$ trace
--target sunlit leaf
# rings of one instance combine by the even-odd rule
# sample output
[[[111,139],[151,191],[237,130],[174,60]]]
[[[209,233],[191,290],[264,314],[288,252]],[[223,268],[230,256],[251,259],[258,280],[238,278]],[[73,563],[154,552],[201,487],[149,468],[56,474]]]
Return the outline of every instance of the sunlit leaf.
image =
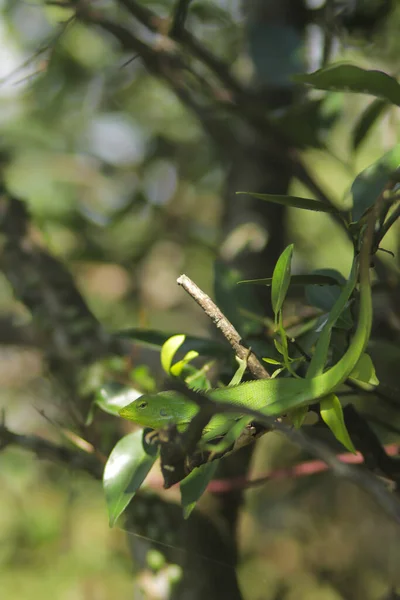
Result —
[[[369,94],[383,99],[400,106],[400,83],[394,78],[381,71],[375,70],[366,70],[354,65],[346,64],[336,64],[308,74],[295,75],[294,80],[300,83],[304,83],[318,89]]]
[[[375,368],[372,361],[371,357],[365,352],[360,358],[357,364],[351,373],[349,377],[350,379],[371,385],[379,385],[379,381],[376,375]]]
[[[272,279],[271,299],[273,310],[276,316],[281,309],[289,287],[291,275],[291,263],[294,247],[292,243],[281,254],[275,266]]]
[[[283,205],[289,207],[293,207],[320,212],[333,213],[339,213],[338,209],[332,206],[313,199],[285,195],[267,194],[240,191],[236,194],[244,194],[266,201]]]
[[[274,359],[268,358],[262,358],[263,361],[269,364],[280,366],[281,366],[282,363]]]
[[[242,380],[242,379],[247,367],[247,359],[242,359],[237,356],[235,356],[237,362],[238,362],[239,366],[229,384],[229,386],[234,386],[239,384]]]
[[[170,374],[172,364],[174,357],[178,350],[182,345],[185,340],[185,335],[179,334],[171,337],[164,343],[161,350],[161,354],[160,358],[162,367],[167,374]]]
[[[152,455],[147,452],[143,444],[143,430],[138,430],[120,439],[114,447],[108,459],[104,470],[103,483],[109,518],[110,528],[114,525],[116,521],[125,509],[143,482],[149,472],[157,457],[156,452]]]
[[[339,398],[334,394],[330,394],[320,401],[320,411],[321,417],[339,442],[343,444],[347,449],[353,453],[357,452],[354,446],[347,430],[344,418],[343,411]]]
[[[199,356],[198,352],[192,350],[187,353],[182,360],[179,361],[170,367],[170,372],[172,375],[177,377],[180,376],[185,366],[191,362],[193,360]]]

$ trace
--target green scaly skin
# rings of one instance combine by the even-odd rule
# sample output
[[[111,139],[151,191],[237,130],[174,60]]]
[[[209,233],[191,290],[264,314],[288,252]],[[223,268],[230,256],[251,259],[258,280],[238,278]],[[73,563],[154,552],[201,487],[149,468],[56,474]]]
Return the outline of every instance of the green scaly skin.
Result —
[[[216,414],[209,422],[203,433],[202,442],[213,438],[213,433],[218,437],[231,428],[233,419],[240,417],[240,404],[269,416],[277,417],[299,407],[311,404],[335,390],[347,379],[365,350],[370,336],[372,321],[372,304],[369,266],[375,218],[371,215],[364,236],[358,271],[360,287],[360,306],[358,324],[350,345],[341,359],[325,373],[308,379],[284,378],[257,380],[240,384],[234,387],[219,388],[207,391],[207,396],[216,402],[221,401],[238,405],[238,415]],[[182,426],[187,425],[199,409],[197,405],[175,391],[167,391],[156,394],[145,394],[121,410],[119,414],[123,417],[145,427],[149,427],[156,430],[171,424]]]

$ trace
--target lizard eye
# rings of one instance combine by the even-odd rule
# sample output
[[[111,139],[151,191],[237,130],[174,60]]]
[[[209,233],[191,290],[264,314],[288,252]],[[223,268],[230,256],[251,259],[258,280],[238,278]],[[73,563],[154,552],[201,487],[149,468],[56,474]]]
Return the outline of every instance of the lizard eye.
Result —
[[[146,408],[148,403],[146,401],[142,401],[138,404],[138,408],[141,409],[142,409]]]

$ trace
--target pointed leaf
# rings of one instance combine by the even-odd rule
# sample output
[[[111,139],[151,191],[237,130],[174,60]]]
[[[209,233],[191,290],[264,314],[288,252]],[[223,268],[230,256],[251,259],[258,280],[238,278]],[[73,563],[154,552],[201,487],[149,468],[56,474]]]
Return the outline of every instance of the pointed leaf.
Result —
[[[376,375],[375,369],[371,357],[365,352],[360,358],[357,364],[351,373],[349,377],[350,379],[371,385],[379,385],[379,381]]]
[[[396,79],[381,71],[375,70],[366,70],[354,65],[346,64],[336,64],[308,74],[297,75],[293,77],[295,81],[306,84],[318,89],[333,91],[338,91],[369,94],[383,99],[400,106],[400,85]]]
[[[143,444],[143,430],[138,430],[120,439],[114,447],[106,463],[103,478],[103,483],[109,518],[110,528],[114,525],[116,521],[125,509],[143,482],[157,458],[156,452],[152,455],[146,450]]]
[[[385,100],[377,99],[368,105],[368,106],[362,113],[354,126],[352,134],[352,147],[353,151],[356,151],[384,111],[390,106]]]
[[[213,477],[218,467],[219,460],[215,460],[211,462],[193,470],[187,477],[180,482],[181,502],[184,513],[184,518],[187,519],[193,510],[198,500],[205,491],[209,483]]]
[[[327,361],[332,332],[333,328],[344,311],[356,284],[357,272],[356,264],[354,261],[350,275],[348,280],[341,290],[341,291],[330,311],[326,322],[319,337],[310,363],[307,372],[307,378],[315,377],[322,374]]]
[[[344,445],[348,450],[355,454],[357,452],[348,433],[344,419],[343,410],[339,398],[334,394],[330,394],[320,401],[320,413],[323,420],[330,429],[338,441]]]
[[[285,195],[265,194],[244,191],[240,191],[235,194],[245,194],[266,201],[283,205],[289,207],[293,207],[320,212],[331,213],[339,213],[338,209],[332,206],[313,199]]]
[[[270,364],[280,366],[283,364],[281,362],[274,359],[268,358],[262,358],[263,361]]]
[[[291,263],[294,247],[292,243],[281,254],[277,262],[273,273],[271,294],[272,308],[276,316],[281,309],[289,287],[291,275]]]
[[[195,351],[189,351],[184,357],[184,358],[176,363],[170,368],[170,372],[172,375],[177,377],[180,376],[185,366],[193,360],[199,356],[199,353]]]
[[[185,340],[185,335],[181,334],[179,335],[175,335],[169,338],[162,346],[160,360],[161,358],[161,364],[164,370],[168,374],[170,374],[173,359],[177,351],[181,347]]]
[[[235,386],[239,384],[240,384],[247,367],[247,359],[242,359],[237,356],[235,358],[237,362],[239,365],[237,370],[234,375],[229,384],[229,386]]]
[[[353,203],[352,214],[353,221],[358,221],[363,215],[367,209],[371,207],[383,191],[388,183],[400,166],[400,144],[397,144],[393,149],[385,154],[377,161],[358,174],[352,185],[350,190],[346,195],[347,200],[350,195]]]
[[[291,278],[290,285],[337,285],[337,279],[328,275],[319,274],[315,273],[299,275],[292,275]],[[272,285],[272,278],[261,278],[263,279],[243,280],[238,282],[238,284],[250,284],[270,286]]]
[[[110,383],[103,386],[96,395],[95,402],[97,406],[107,413],[118,417],[120,409],[132,402],[141,396],[142,392],[132,388],[115,383]]]

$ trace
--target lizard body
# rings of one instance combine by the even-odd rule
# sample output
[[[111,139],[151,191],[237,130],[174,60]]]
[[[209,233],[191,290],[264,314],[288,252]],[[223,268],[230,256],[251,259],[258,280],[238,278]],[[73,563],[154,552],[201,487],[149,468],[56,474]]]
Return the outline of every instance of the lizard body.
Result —
[[[213,389],[205,392],[209,398],[216,402],[220,401],[238,405],[238,415],[215,414],[202,433],[204,441],[229,430],[233,420],[241,417],[240,404],[269,416],[279,416],[299,407],[308,405],[331,393],[347,379],[365,350],[369,339],[372,321],[372,303],[369,271],[370,255],[372,244],[374,221],[370,217],[365,233],[359,259],[355,256],[352,273],[342,293],[350,295],[356,282],[358,272],[360,295],[359,317],[355,333],[347,350],[340,360],[328,370],[311,378],[280,378],[256,380],[240,384],[236,386]],[[199,410],[198,405],[174,391],[165,391],[155,394],[145,394],[121,410],[120,415],[143,426],[158,429],[173,424],[184,427]]]

